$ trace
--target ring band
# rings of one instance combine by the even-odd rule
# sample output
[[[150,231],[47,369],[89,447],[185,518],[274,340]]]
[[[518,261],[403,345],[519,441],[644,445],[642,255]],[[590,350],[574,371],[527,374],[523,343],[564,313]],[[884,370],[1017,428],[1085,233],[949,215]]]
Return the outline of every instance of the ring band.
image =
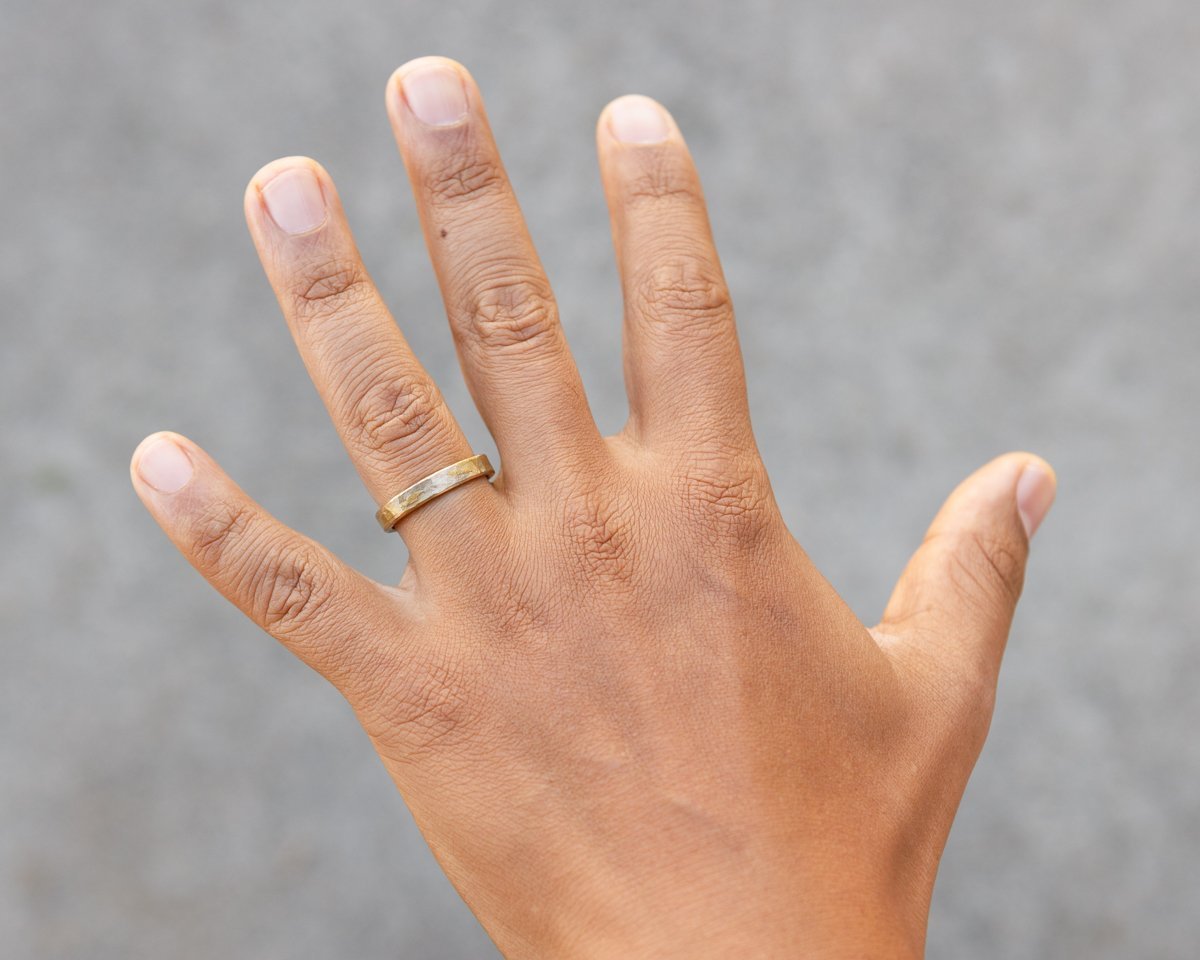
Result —
[[[419,507],[440,495],[478,477],[490,478],[495,472],[486,455],[479,454],[460,461],[438,471],[410,486],[389,500],[379,508],[376,518],[384,532],[392,532],[399,520]]]

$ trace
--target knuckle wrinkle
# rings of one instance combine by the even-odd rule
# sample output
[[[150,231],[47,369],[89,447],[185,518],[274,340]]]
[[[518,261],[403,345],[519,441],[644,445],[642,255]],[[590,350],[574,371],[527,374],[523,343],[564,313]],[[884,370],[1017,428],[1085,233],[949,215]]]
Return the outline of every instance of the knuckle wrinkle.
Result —
[[[319,319],[335,315],[342,310],[369,300],[373,293],[373,284],[360,261],[344,259],[318,262],[305,268],[295,288],[294,309],[296,315],[305,320]]]
[[[724,280],[716,268],[690,258],[677,258],[658,264],[647,272],[637,287],[635,304],[641,314],[656,326],[665,328],[678,327],[692,335],[697,327],[709,328],[714,334],[727,329],[732,316],[732,301]]]
[[[436,166],[426,178],[426,188],[431,199],[435,204],[450,205],[476,200],[494,193],[505,185],[506,179],[497,161],[476,156],[463,156],[455,154]]]
[[[409,375],[396,375],[372,381],[355,400],[352,414],[362,445],[378,456],[393,457],[421,442],[436,423],[438,402],[434,389],[423,377]]]
[[[526,279],[508,279],[488,285],[477,295],[472,306],[471,317],[472,332],[488,347],[496,349],[514,348],[527,349],[543,343],[552,337],[557,328],[557,308],[552,294],[545,282]]]

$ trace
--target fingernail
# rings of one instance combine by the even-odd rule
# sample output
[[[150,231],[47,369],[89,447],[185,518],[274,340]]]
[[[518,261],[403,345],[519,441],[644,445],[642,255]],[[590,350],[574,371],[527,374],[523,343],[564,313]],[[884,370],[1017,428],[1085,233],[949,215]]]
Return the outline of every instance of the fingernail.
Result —
[[[141,479],[149,486],[161,493],[172,494],[183,488],[191,479],[193,472],[193,465],[190,459],[178,444],[165,437],[158,437],[149,441],[148,446],[140,452],[137,461],[137,472]]]
[[[628,95],[619,98],[612,103],[609,112],[609,127],[614,137],[619,141],[630,143],[656,143],[667,139],[670,134],[670,128],[664,111],[660,105],[648,97],[637,95]]]
[[[268,212],[274,222],[286,233],[296,235],[310,232],[325,222],[327,214],[323,191],[315,174],[309,166],[298,166],[285,169],[270,179],[260,190]]]
[[[1040,463],[1031,463],[1025,467],[1019,478],[1016,489],[1017,506],[1028,538],[1032,538],[1048,512],[1055,498],[1056,482],[1053,473]]]
[[[453,124],[466,115],[468,107],[465,89],[459,71],[445,64],[436,63],[416,68],[404,74],[400,82],[403,95],[410,109],[417,118],[429,125],[440,126]]]

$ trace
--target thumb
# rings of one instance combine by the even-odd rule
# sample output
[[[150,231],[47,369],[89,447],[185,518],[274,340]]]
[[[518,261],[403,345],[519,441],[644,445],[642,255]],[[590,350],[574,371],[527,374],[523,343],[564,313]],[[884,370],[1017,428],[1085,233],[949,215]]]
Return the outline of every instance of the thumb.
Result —
[[[1054,501],[1056,482],[1054,471],[1044,460],[1029,453],[1010,453],[992,460],[961,483],[938,512],[923,541],[903,572],[883,615],[879,631],[904,640],[908,648],[935,667],[965,670],[977,679],[994,684],[1024,578],[1029,542]]]

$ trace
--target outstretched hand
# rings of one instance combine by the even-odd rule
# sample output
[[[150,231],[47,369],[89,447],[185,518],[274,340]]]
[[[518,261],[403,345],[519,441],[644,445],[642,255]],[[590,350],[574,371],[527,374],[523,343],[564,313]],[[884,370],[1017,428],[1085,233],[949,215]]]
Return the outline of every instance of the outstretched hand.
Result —
[[[624,297],[624,362],[631,417],[617,436],[599,435],[559,321],[554,299],[499,158],[476,85],[460,64],[431,56],[404,65],[388,83],[386,99],[468,386],[499,451],[500,470],[434,498],[398,521],[411,558],[397,586],[374,583],[263,511],[195,444],[173,433],[149,436],[133,456],[134,487],[170,538],[215,588],[336,686],[353,706],[444,870],[508,957],[919,957],[934,878],[951,822],[988,729],[1000,660],[1022,583],[1029,538],[1054,499],[1054,473],[1031,453],[1002,455],[962,482],[936,517],[875,628],[858,621],[783,524],[752,435],[734,317],[693,163],[674,120],[650,98],[623,96],[604,109],[596,133]],[[245,193],[246,218],[266,272],[311,376],[375,504],[475,452],[384,305],[361,261],[329,174],[308,158],[284,158],[259,170]]]

